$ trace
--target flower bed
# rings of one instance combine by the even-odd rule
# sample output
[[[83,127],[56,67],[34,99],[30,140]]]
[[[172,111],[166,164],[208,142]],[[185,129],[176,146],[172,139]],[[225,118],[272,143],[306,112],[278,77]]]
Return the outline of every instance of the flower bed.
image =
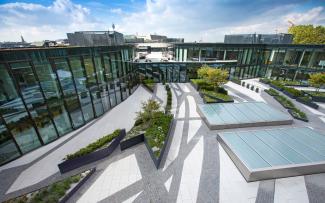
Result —
[[[143,80],[143,84],[145,88],[146,87],[149,91],[154,92],[154,87],[155,89],[156,84],[153,80],[149,79],[145,79],[147,80]]]
[[[284,108],[291,109],[295,108],[294,104],[284,96],[280,95],[274,97]]]
[[[277,91],[271,88],[269,89],[265,89],[264,91],[271,96],[278,96],[279,94]]]
[[[315,109],[318,109],[319,107],[317,104],[312,101],[313,100],[306,96],[302,97],[300,97],[296,98],[297,101],[311,107]]]
[[[121,140],[125,137],[126,133],[125,134],[125,129],[121,130],[117,130],[115,131],[111,134],[103,137],[83,148],[72,154],[67,155],[65,159],[60,163],[58,165],[59,168],[61,173],[64,173],[72,170],[95,161],[97,161],[106,157],[110,155],[115,149],[119,144]]]
[[[268,84],[272,81],[269,79],[265,78],[261,78],[260,77],[259,82],[266,84]]]
[[[84,184],[95,171],[95,167],[94,169],[88,170],[82,173],[69,177],[45,187],[32,192],[3,202],[6,203],[18,203],[27,202],[31,203],[44,202],[57,202],[62,203],[67,202],[70,197]]]
[[[154,162],[156,167],[159,168],[160,163],[162,159],[169,137],[173,120],[173,115],[160,113],[153,119],[150,126],[146,131],[144,135],[144,137],[145,143]]]
[[[308,122],[308,119],[305,113],[296,108],[292,109],[288,109],[288,111],[292,116],[293,117],[296,119],[306,122]]]
[[[311,96],[313,101],[318,102],[325,102],[325,92],[320,92],[310,91],[306,91],[304,92]]]
[[[220,102],[234,102],[234,100],[229,95],[220,93],[219,92],[204,90],[204,89],[200,91],[203,95],[211,98],[216,100]],[[207,99],[206,97],[205,99]]]
[[[295,98],[304,96],[304,93],[301,91],[294,88],[287,87],[283,87],[282,91],[284,91],[282,92],[291,98],[295,99]]]
[[[169,86],[170,85],[165,85],[165,88],[167,92],[167,101],[165,109],[165,113],[170,113],[172,105],[172,95],[171,90]]]

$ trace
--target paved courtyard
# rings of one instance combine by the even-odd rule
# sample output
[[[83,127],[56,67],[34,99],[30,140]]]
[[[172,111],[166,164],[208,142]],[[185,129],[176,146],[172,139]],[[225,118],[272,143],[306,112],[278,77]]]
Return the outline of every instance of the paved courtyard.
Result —
[[[155,98],[165,106],[166,100],[165,91],[162,85],[158,85],[156,93],[152,95],[141,87],[123,103],[101,117],[81,129],[58,140],[0,168],[0,177],[3,182],[0,187],[0,195],[7,198],[39,187],[89,168],[96,166],[96,172],[68,202],[208,202],[323,202],[325,198],[325,174],[318,174],[247,183],[236,167],[216,139],[218,131],[210,131],[198,114],[195,105],[203,103],[197,92],[187,83],[171,83],[173,97],[172,112],[175,116],[172,132],[167,149],[160,168],[156,169],[144,144],[140,144],[122,152],[118,149],[114,151],[112,156],[61,176],[56,165],[66,154],[72,152],[103,135],[111,132],[116,128],[123,128],[130,129],[133,125],[135,114],[140,108],[141,102],[151,97]],[[263,92],[257,93],[230,82],[224,85],[236,102],[255,101],[263,101],[281,111],[286,112],[284,108],[271,97]],[[325,108],[315,110],[292,100],[297,106],[305,111],[311,122],[307,123],[295,120],[293,126],[307,126],[325,133]],[[254,80],[247,80],[262,89],[268,87]],[[229,129],[224,131],[235,131],[243,129]],[[257,127],[244,129],[262,129]]]

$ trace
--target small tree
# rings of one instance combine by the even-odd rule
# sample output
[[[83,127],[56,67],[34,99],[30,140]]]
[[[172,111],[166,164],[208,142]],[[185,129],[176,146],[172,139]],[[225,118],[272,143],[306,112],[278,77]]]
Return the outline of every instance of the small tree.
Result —
[[[142,110],[138,112],[136,112],[136,120],[142,120],[142,123],[145,124],[145,123],[153,118],[155,114],[156,113],[160,111],[160,104],[156,101],[152,99],[150,99],[146,102],[143,102],[142,105]]]
[[[309,82],[314,88],[315,86],[316,92],[319,92],[319,90],[324,84],[325,86],[325,73],[317,73],[315,74],[311,74],[310,77]]]
[[[214,87],[216,89],[227,82],[228,75],[228,71],[220,69],[212,68],[210,68],[207,73],[208,74],[207,79]]]
[[[198,78],[203,79],[207,79],[208,75],[208,70],[212,68],[208,67],[210,66],[204,65],[202,67],[197,70],[197,72]]]

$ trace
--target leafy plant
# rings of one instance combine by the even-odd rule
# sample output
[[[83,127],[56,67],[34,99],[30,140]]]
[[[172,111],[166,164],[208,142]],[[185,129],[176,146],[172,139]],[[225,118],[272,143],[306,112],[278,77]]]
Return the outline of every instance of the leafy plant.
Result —
[[[83,156],[97,150],[98,149],[102,148],[104,146],[109,143],[115,138],[119,135],[120,131],[120,129],[117,129],[111,134],[105,136],[92,143],[72,154],[68,154],[66,157],[67,160]]]
[[[316,74],[311,74],[310,77],[309,82],[312,86],[316,88],[316,92],[319,92],[319,89],[323,86],[325,85],[325,73],[314,73]]]
[[[278,101],[279,102],[286,108],[291,109],[295,108],[294,104],[284,96],[280,95],[276,96],[275,97]]]
[[[274,96],[278,96],[279,94],[277,91],[271,88],[269,89],[268,89],[263,90],[269,94],[269,95]]]
[[[283,90],[289,93],[295,97],[300,97],[304,95],[303,92],[294,88],[287,87],[283,87]]]
[[[160,104],[156,101],[152,99],[150,99],[146,102],[143,102],[142,105],[142,110],[138,112],[136,112],[136,120],[142,120],[142,123],[145,124],[150,120],[154,117],[153,116],[155,113],[160,111]]]
[[[201,93],[202,93],[207,96],[210,97],[224,101],[233,101],[232,97],[231,97],[228,95],[219,93],[214,91],[202,90],[201,89]]]

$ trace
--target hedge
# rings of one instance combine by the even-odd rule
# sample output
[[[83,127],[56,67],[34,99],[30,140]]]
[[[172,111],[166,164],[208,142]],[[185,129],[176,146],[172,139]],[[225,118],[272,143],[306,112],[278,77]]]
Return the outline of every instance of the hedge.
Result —
[[[80,150],[72,154],[68,154],[65,159],[67,160],[82,156],[90,153],[105,146],[105,145],[109,143],[115,138],[119,135],[120,131],[120,129],[117,129],[111,134],[105,136],[92,143],[85,147],[80,149]]]
[[[268,89],[263,90],[269,94],[269,95],[274,96],[278,96],[279,94],[277,91],[271,88],[269,89]]]

